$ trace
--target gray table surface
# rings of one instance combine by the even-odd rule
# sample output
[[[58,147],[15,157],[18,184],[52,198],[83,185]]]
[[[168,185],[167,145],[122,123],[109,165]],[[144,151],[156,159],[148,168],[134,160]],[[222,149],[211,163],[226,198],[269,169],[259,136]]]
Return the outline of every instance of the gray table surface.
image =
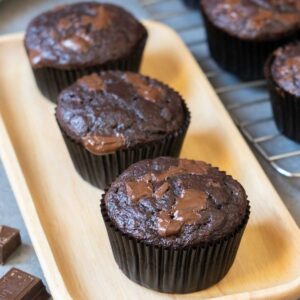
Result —
[[[15,266],[40,277],[45,281],[43,274],[33,248],[28,234],[17,205],[11,188],[0,160],[0,224],[6,224],[20,229],[22,237],[23,243],[22,247],[16,252],[11,257],[5,266],[0,266],[0,277],[9,269],[13,266]],[[37,14],[62,2],[57,0],[3,0],[0,4],[0,34],[5,34],[15,32],[24,31],[30,19]],[[259,161],[288,208],[298,225],[300,225],[300,179],[288,179],[278,174],[253,150]],[[140,18],[148,18],[149,16],[145,10],[139,5],[138,1],[133,0],[121,1],[105,1],[121,4]],[[65,0],[64,3],[76,1]]]

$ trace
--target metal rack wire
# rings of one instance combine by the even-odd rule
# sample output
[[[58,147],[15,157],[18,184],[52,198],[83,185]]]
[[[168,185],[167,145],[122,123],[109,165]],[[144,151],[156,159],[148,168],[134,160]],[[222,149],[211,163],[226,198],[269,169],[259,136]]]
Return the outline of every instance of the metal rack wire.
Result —
[[[172,27],[178,32],[189,48],[204,71],[224,105],[239,128],[246,138],[272,166],[276,170],[281,174],[288,177],[296,177],[300,178],[300,145],[291,141],[279,133],[273,120],[270,103],[265,81],[263,80],[248,82],[242,82],[233,76],[219,69],[210,56],[207,46],[205,32],[201,16],[197,10],[192,10],[184,6],[181,0],[139,0],[140,5],[148,12],[150,17],[154,20],[162,22]]]

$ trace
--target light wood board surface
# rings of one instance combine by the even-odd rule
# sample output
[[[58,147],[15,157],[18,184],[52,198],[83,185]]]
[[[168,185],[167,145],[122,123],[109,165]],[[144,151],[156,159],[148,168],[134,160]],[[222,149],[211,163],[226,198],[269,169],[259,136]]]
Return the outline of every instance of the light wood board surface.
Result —
[[[0,45],[0,153],[37,254],[54,298],[63,300],[72,299],[202,299],[206,298],[235,299],[294,299],[300,295],[300,231],[254,157],[195,61],[175,32],[163,25],[152,22],[145,22],[150,34],[143,62],[142,73],[152,76],[169,84],[184,96],[192,113],[192,122],[180,157],[205,160],[225,170],[239,180],[244,186],[251,202],[252,213],[234,264],[227,276],[218,284],[201,292],[185,295],[161,294],[141,287],[127,279],[119,270],[113,258],[104,226],[99,210],[100,191],[92,187],[81,179],[74,169],[53,115],[54,105],[42,97],[36,87],[23,47],[22,34],[1,37]]]

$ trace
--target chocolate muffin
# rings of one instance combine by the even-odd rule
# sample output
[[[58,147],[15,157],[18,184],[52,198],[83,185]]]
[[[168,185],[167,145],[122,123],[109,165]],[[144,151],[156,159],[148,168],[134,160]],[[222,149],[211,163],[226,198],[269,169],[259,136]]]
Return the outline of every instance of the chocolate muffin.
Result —
[[[211,55],[222,68],[236,75],[242,79],[249,80],[259,79],[263,78],[263,66],[267,58],[273,50],[287,42],[299,36],[300,14],[300,1],[295,0],[202,0],[201,5],[206,27],[209,47]]]
[[[103,188],[131,164],[142,159],[153,158],[162,155],[178,156],[190,119],[188,110],[183,100],[179,94],[161,82],[136,73],[116,71],[104,71],[99,74],[94,73],[83,77],[78,80],[59,95],[56,116],[75,166],[82,177],[96,186]]]
[[[55,102],[60,91],[84,75],[110,69],[138,71],[147,37],[147,32],[144,26],[135,19],[129,12],[118,6],[110,4],[93,2],[82,2],[69,5],[63,5],[39,15],[30,22],[25,35],[25,46],[37,84],[41,91],[46,97]]]
[[[300,142],[300,42],[289,44],[278,49],[270,56],[265,66],[265,73],[267,80],[275,121],[280,132],[296,142]]]
[[[131,279],[144,286],[164,292],[177,293],[185,293],[197,291],[208,287],[222,279],[230,268],[233,262],[245,227],[248,220],[250,209],[246,194],[242,186],[230,176],[205,162],[165,157],[161,157],[151,160],[144,160],[130,166],[111,186],[102,198],[101,205],[101,211],[105,222],[115,259],[122,271]]]

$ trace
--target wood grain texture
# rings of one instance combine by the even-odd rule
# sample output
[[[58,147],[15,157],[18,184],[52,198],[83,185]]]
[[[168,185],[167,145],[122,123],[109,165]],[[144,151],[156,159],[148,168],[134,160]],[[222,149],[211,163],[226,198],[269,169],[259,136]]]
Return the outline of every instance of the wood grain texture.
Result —
[[[2,159],[51,291],[55,299],[202,299],[206,298],[229,299],[294,299],[300,295],[300,231],[254,157],[195,61],[175,32],[161,24],[150,22],[145,22],[150,34],[143,63],[142,73],[155,77],[169,84],[184,96],[192,113],[192,122],[180,157],[204,160],[220,167],[241,181],[248,193],[252,208],[251,217],[235,262],[227,276],[218,284],[204,291],[187,295],[172,295],[162,294],[143,288],[128,280],[118,269],[113,259],[105,229],[99,211],[99,201],[101,192],[84,181],[76,174],[59,131],[53,115],[54,105],[42,97],[37,90],[23,47],[21,34],[3,37],[0,41],[0,150]]]

